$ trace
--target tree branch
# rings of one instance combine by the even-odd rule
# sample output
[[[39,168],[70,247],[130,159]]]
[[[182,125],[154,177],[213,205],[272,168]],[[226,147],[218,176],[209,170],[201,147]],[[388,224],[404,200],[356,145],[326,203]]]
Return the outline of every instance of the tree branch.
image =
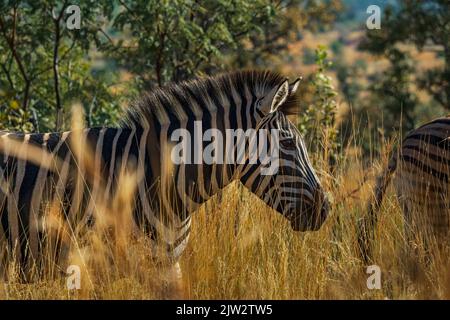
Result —
[[[0,63],[0,66],[3,71],[4,72],[9,83],[12,90],[15,90],[14,86],[10,73],[6,67],[3,63]]]
[[[17,9],[18,8],[14,7],[13,18],[12,34],[11,38],[8,37],[5,24],[2,18],[0,16],[0,31],[4,38],[18,66],[20,72],[25,83],[24,95],[22,103],[22,107],[25,112],[28,108],[29,93],[31,85],[31,81],[28,76],[23,65],[21,58],[16,50],[15,42],[16,24]]]
[[[62,108],[60,92],[59,79],[59,48],[61,35],[60,22],[63,16],[65,8],[67,4],[67,1],[65,1],[58,16],[55,15],[52,9],[52,16],[55,27],[55,36],[53,52],[53,62],[54,84],[55,95],[56,107],[56,123],[55,127],[56,131],[59,131],[62,125],[62,116],[63,116],[62,112]]]
[[[159,44],[160,46],[157,54],[155,66],[158,85],[160,88],[162,85],[162,66],[163,54],[165,43],[166,34],[165,31],[160,31],[159,27],[158,25],[157,30],[157,31],[159,35]]]
[[[66,58],[69,53],[75,46],[76,41],[72,41],[71,46],[61,55],[60,56],[58,60],[58,64],[62,62]],[[32,81],[34,80],[44,73],[45,73],[53,69],[53,65],[52,65],[35,73],[32,77],[31,79]]]

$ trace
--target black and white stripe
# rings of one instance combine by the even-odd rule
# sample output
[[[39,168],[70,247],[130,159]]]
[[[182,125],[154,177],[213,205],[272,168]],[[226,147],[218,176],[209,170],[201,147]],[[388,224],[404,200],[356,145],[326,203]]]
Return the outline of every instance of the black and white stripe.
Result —
[[[381,205],[388,184],[392,179],[404,215],[406,236],[410,240],[414,237],[420,235],[448,242],[450,229],[450,187],[449,183],[450,171],[450,117],[442,117],[427,123],[409,133],[403,140],[401,145],[389,162],[388,167],[378,179],[375,188],[375,200],[369,206],[369,211],[366,221],[361,225],[365,227],[360,235],[360,240],[363,245],[363,253],[367,255],[370,240],[373,235],[373,229],[377,220],[377,213]]]
[[[119,128],[90,128],[84,130],[85,143],[94,151],[94,169],[105,183],[100,187],[99,183],[87,181],[81,161],[77,161],[72,149],[73,132],[38,134],[2,133],[1,139],[6,146],[10,138],[19,142],[26,152],[26,146],[31,145],[47,150],[54,159],[59,159],[61,163],[56,170],[27,161],[25,157],[8,154],[6,147],[0,153],[0,177],[2,181],[0,196],[0,236],[13,248],[22,264],[28,265],[38,256],[43,231],[38,224],[46,203],[57,197],[64,206],[65,218],[73,223],[86,223],[89,212],[94,209],[96,197],[113,195],[121,190],[117,183],[118,173],[130,162],[136,163],[138,171],[143,175],[137,187],[134,218],[138,228],[147,232],[153,240],[166,246],[168,255],[176,260],[183,251],[188,241],[191,215],[198,207],[230,182],[240,179],[250,190],[289,219],[296,230],[316,230],[326,218],[328,208],[323,191],[309,161],[305,145],[296,128],[286,117],[297,102],[295,92],[298,81],[289,86],[286,78],[268,71],[244,71],[209,77],[172,85],[152,91],[128,110],[124,121]],[[247,162],[240,164],[174,164],[169,155],[174,145],[170,138],[175,129],[185,128],[193,135],[195,130],[194,121],[201,121],[203,132],[211,128],[218,129],[226,137],[225,129],[280,129],[280,168],[274,176],[260,175],[261,163],[251,164]],[[203,142],[204,149],[209,142]]]
[[[399,157],[394,183],[405,218],[406,223],[408,228],[442,239],[450,232],[450,187],[450,117],[433,120],[408,134],[403,141]]]

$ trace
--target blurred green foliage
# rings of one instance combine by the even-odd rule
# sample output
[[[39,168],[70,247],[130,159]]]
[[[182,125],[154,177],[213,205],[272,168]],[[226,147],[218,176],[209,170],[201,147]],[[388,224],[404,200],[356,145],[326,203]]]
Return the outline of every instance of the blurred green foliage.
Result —
[[[92,59],[89,53],[100,41],[98,37],[99,17],[103,8],[95,1],[81,1],[77,3],[81,9],[82,25],[81,30],[68,30],[65,21],[68,16],[65,11],[69,4],[68,1],[60,2],[46,0],[32,1],[2,1],[0,3],[0,116],[0,128],[13,130],[36,131],[40,130],[44,131],[57,129],[57,116],[61,115],[60,121],[63,121],[72,101],[80,101],[86,106],[92,105],[90,114],[95,123],[107,123],[116,116],[117,106],[107,87],[115,80],[92,70]],[[55,85],[55,66],[58,74],[58,86]],[[59,99],[55,98],[58,91]]]
[[[346,7],[360,8],[359,13],[365,13],[360,7],[366,8],[368,4],[379,5],[383,10],[381,16],[381,29],[367,29],[365,24],[368,14],[363,15],[361,19],[357,20],[358,26],[352,29],[346,25],[345,29],[340,23],[351,18],[345,13],[339,17],[337,25],[345,30],[340,37],[344,39],[353,30],[363,30],[364,34],[358,41],[359,56],[365,58],[352,61],[345,59],[345,51],[333,50],[333,60],[339,87],[340,100],[346,103],[349,108],[347,116],[340,122],[341,143],[345,144],[356,135],[362,144],[364,155],[371,156],[373,151],[380,151],[385,140],[398,135],[400,139],[407,132],[424,123],[447,114],[450,106],[450,2],[446,0],[407,0],[385,1],[357,1],[344,1]]]
[[[54,1],[50,0],[0,0],[0,129],[27,131],[49,131],[67,128],[71,103],[78,101],[85,107],[89,126],[114,124],[120,116],[122,105],[141,92],[171,81],[180,81],[196,75],[241,67],[266,66],[270,63],[266,58],[270,55],[283,53],[290,41],[300,38],[302,30],[323,28],[333,22],[340,7],[340,0],[219,0],[215,1],[177,0],[146,1],[116,0],[107,3],[91,0]],[[66,11],[69,5],[78,5],[81,12],[81,29],[68,30],[66,22],[72,13]]]
[[[160,86],[170,81],[180,81],[204,71],[223,67],[223,54],[229,51],[236,50],[241,39],[254,32],[260,31],[259,26],[263,23],[272,23],[275,16],[275,7],[267,0],[245,1],[189,1],[181,0],[145,1],[119,0],[122,9],[118,13],[111,7],[106,12],[108,18],[112,23],[112,30],[116,33],[121,35],[118,41],[110,44],[107,48],[108,52],[118,64],[136,76],[138,88],[150,88],[155,85]]]
[[[120,117],[123,109],[133,98],[154,87],[204,74],[214,74],[220,71],[254,67],[275,69],[274,62],[316,65],[316,70],[307,80],[301,90],[307,91],[300,104],[305,113],[299,119],[300,128],[310,142],[311,148],[328,152],[325,156],[332,163],[336,149],[354,135],[353,120],[357,119],[357,126],[364,128],[363,147],[368,151],[374,135],[390,135],[400,128],[405,132],[422,122],[441,115],[449,109],[450,89],[450,3],[446,0],[351,1],[329,0],[160,0],[114,0],[107,3],[91,0],[0,0],[0,129],[27,131],[49,131],[67,129],[72,102],[81,102],[86,110],[87,124],[91,126],[113,125]],[[387,60],[388,67],[368,75],[369,62],[360,58],[348,65],[343,62],[350,40],[345,34],[365,27],[366,9],[368,4],[377,4],[384,8],[380,30],[366,30],[359,49]],[[302,39],[306,30],[318,33],[337,27],[340,36],[329,43],[330,51],[320,46],[316,51],[303,47],[303,57],[290,55],[289,46]],[[435,51],[442,63],[422,73],[410,52],[411,46],[420,51]],[[81,29],[69,31],[66,22],[70,15],[65,9],[74,3],[81,9]],[[346,101],[351,110],[344,119],[335,120],[337,104]],[[359,28],[349,27],[359,18]],[[337,82],[333,83],[330,73],[335,72]],[[424,104],[423,92],[431,98]],[[325,132],[326,139],[319,138]]]
[[[309,143],[310,149],[321,154],[331,167],[336,163],[339,145],[336,125],[335,120],[337,105],[336,99],[338,94],[331,77],[327,73],[328,69],[332,66],[332,62],[328,58],[328,52],[325,46],[320,45],[315,51],[315,61],[317,69],[311,77],[312,99],[305,111],[300,118],[299,126],[300,132],[306,135]]]
[[[382,27],[378,30],[367,30],[365,38],[360,45],[361,49],[389,60],[389,67],[385,72],[377,74],[371,82],[370,89],[372,93],[370,102],[375,103],[384,116],[383,120],[388,134],[402,126],[403,132],[413,129],[424,121],[430,120],[420,116],[426,114],[424,107],[429,109],[432,119],[442,114],[444,109],[450,109],[450,0],[401,0],[394,6],[387,6],[383,14]],[[406,46],[414,46],[419,52],[425,50],[431,52],[435,51],[442,59],[444,66],[432,67],[425,72],[420,72],[416,67],[417,63],[408,51]],[[425,92],[431,97],[431,101],[425,107],[416,94],[421,91]]]

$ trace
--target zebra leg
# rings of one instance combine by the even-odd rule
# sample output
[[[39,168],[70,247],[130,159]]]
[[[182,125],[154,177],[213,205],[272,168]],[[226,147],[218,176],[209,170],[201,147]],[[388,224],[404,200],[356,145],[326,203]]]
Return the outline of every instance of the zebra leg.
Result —
[[[178,261],[174,264],[164,266],[161,274],[161,278],[163,282],[162,289],[162,295],[163,299],[176,299],[174,300],[186,298],[185,290],[182,277],[182,272]]]
[[[3,208],[3,201],[1,201],[2,194],[0,189],[0,282],[5,278],[6,274],[6,261],[7,245],[7,241],[5,233],[3,230],[2,222]]]
[[[404,229],[406,244],[405,249],[403,253],[405,270],[408,277],[412,284],[421,295],[428,296],[433,292],[433,287],[426,275],[426,271],[432,261],[436,240],[436,235],[434,234],[429,215],[430,208],[426,206],[419,206],[410,199],[401,202],[405,220]]]
[[[428,264],[434,261],[438,262],[439,260],[444,259],[448,256],[446,250],[448,249],[449,233],[449,215],[448,204],[440,201],[436,201],[434,206],[428,206],[428,223],[429,225],[427,229],[428,233],[426,239],[425,237],[427,252],[426,261]]]
[[[184,297],[184,285],[182,275],[182,271],[179,262],[178,262],[173,265],[172,269],[172,273],[174,288],[174,298],[180,299]]]
[[[3,235],[2,234],[2,228],[0,224],[0,283],[6,279],[7,271],[7,242]]]
[[[406,271],[409,276],[410,280],[414,282],[419,278],[419,264],[420,258],[418,245],[417,240],[417,228],[413,216],[414,214],[411,207],[410,199],[407,198],[400,193],[398,193],[398,197],[399,201],[403,214],[404,221],[403,228],[404,240],[405,238],[404,246],[402,246],[402,250],[401,254],[403,263]]]

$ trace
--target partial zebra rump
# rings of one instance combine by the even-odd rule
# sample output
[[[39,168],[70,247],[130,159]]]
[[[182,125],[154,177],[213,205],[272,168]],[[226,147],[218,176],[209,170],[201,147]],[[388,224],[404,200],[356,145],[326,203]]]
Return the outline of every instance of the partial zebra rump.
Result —
[[[360,247],[365,261],[370,260],[370,251],[371,244],[378,219],[378,214],[388,185],[392,180],[404,216],[405,232],[406,239],[416,247],[424,246],[427,250],[432,246],[437,245],[437,247],[450,243],[450,116],[433,120],[411,131],[403,140],[397,151],[392,156],[387,167],[377,179],[374,192],[375,197],[368,207],[368,214],[360,225],[359,234]]]
[[[124,120],[122,122],[122,127],[129,127],[139,125],[144,121],[151,123],[153,118],[161,114],[159,110],[162,108],[171,113],[173,113],[177,116],[190,105],[197,103],[195,98],[198,97],[205,101],[212,101],[217,104],[222,104],[227,105],[233,100],[235,95],[242,96],[246,94],[245,90],[249,90],[252,96],[257,96],[274,87],[276,87],[288,79],[279,73],[266,70],[245,70],[225,73],[214,76],[208,76],[178,83],[169,84],[160,88],[156,88],[149,92],[145,93],[143,97],[138,99],[128,107]],[[293,91],[287,98],[284,103],[278,109],[287,115],[295,115],[299,114],[299,98],[298,91]]]
[[[408,134],[403,141],[399,157],[399,165],[395,178],[394,183],[405,217],[407,231],[412,235],[421,234],[433,241],[449,243],[450,239],[450,125],[450,117],[436,119],[422,126]]]

